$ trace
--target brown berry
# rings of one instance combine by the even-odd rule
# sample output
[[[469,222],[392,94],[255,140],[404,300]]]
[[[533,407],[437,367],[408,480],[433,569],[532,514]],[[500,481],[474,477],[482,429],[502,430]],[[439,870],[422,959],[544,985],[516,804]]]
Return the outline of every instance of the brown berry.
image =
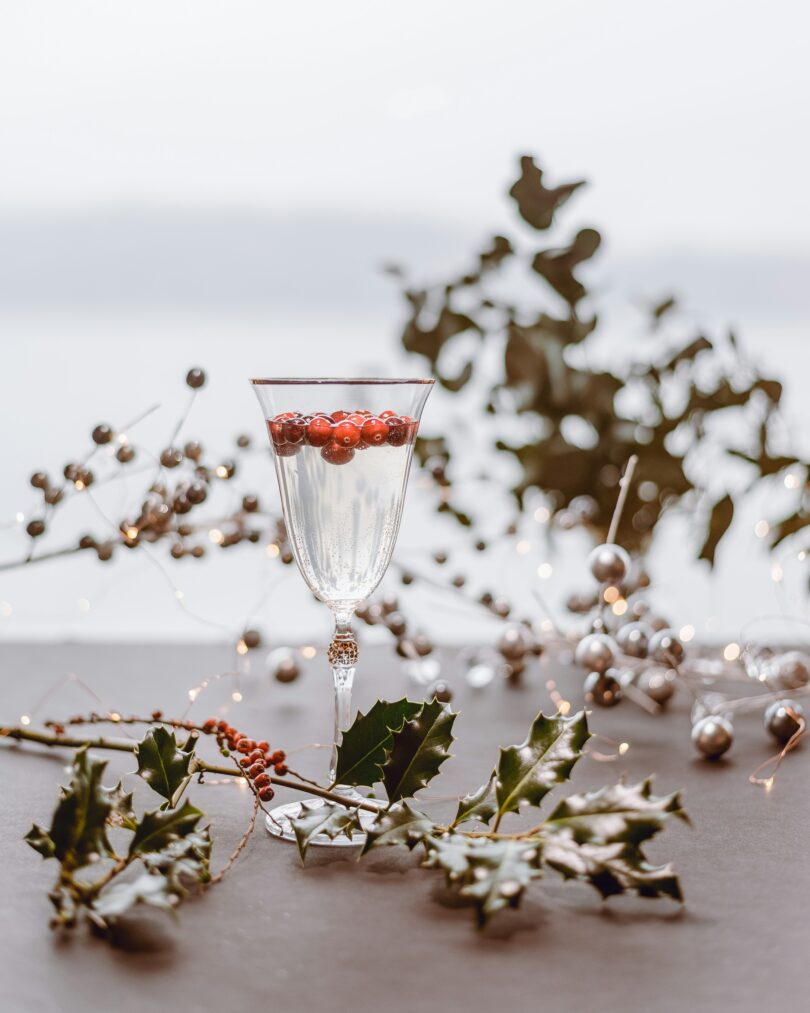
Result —
[[[201,368],[191,368],[187,374],[186,379],[186,384],[193,389],[199,389],[206,383],[206,374]]]
[[[254,778],[265,771],[267,765],[262,761],[254,761],[248,768],[248,773],[251,778]]]
[[[256,788],[260,788],[270,784],[271,782],[270,775],[267,774],[266,771],[262,771],[253,779],[255,784]]]
[[[267,802],[271,801],[274,797],[275,793],[273,789],[270,785],[262,787],[259,791],[259,797],[262,801]]]

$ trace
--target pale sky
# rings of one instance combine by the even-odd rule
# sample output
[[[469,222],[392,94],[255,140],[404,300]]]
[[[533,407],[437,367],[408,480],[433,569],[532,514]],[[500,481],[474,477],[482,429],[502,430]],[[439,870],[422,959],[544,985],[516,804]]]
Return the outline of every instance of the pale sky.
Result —
[[[122,202],[253,207],[286,211],[347,210],[360,215],[496,223],[517,152],[536,151],[558,176],[587,176],[595,182],[580,208],[604,226],[618,252],[673,243],[725,249],[744,247],[807,248],[810,207],[806,194],[809,14],[795,0],[650,2],[643,0],[570,0],[566,2],[412,2],[408,4],[322,0],[300,4],[206,0],[143,0],[137,4],[94,0],[30,0],[5,5],[0,26],[0,207],[37,209]]]

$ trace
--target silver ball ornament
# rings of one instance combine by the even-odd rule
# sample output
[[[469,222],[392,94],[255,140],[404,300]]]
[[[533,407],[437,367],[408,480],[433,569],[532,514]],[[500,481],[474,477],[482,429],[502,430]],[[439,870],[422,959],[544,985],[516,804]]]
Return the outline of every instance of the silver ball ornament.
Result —
[[[648,654],[656,661],[662,664],[676,665],[683,661],[685,654],[684,647],[674,630],[665,628],[658,631],[649,639]]]
[[[778,688],[782,688],[791,690],[800,688],[810,683],[810,661],[806,655],[798,651],[789,651],[776,657],[772,661],[771,668],[774,682],[778,684]]]
[[[697,750],[708,759],[717,759],[729,750],[733,742],[733,727],[728,719],[714,715],[709,715],[700,719],[694,726],[692,730],[692,740]]]
[[[453,694],[451,687],[444,680],[438,680],[429,687],[427,694],[427,699],[435,699],[441,703],[448,703],[452,700]]]
[[[613,663],[617,650],[616,644],[612,637],[602,633],[591,633],[581,639],[575,650],[575,663],[588,672],[604,673]]]
[[[590,673],[587,677],[584,684],[584,693],[586,701],[602,707],[612,707],[619,703],[622,697],[621,685],[618,672],[612,668],[603,673],[596,671]]]
[[[497,648],[500,654],[508,661],[521,661],[529,651],[531,646],[530,638],[525,628],[518,626],[510,626],[505,629],[498,641]]]
[[[803,709],[800,704],[792,700],[784,699],[772,703],[766,710],[764,714],[764,725],[767,731],[782,744],[787,743],[800,728],[800,720],[803,716]]]
[[[652,631],[646,624],[639,622],[630,622],[621,627],[615,635],[616,642],[623,653],[629,657],[640,658],[646,658],[648,651],[648,646]]]
[[[675,691],[675,674],[672,669],[662,666],[652,666],[641,673],[636,680],[637,687],[656,703],[662,706],[670,700]]]
[[[588,558],[588,565],[595,579],[604,584],[618,584],[623,580],[630,568],[630,558],[628,554],[621,546],[610,543],[606,543],[593,549]]]

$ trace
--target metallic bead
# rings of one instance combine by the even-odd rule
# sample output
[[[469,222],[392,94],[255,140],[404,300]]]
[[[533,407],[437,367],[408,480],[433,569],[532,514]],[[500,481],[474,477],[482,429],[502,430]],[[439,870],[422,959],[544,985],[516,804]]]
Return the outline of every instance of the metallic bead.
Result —
[[[403,572],[401,575],[401,581],[403,585],[407,586],[413,583],[414,579],[413,575],[408,572]]]
[[[122,444],[116,452],[116,458],[121,463],[129,463],[135,458],[135,449],[129,444]]]
[[[183,455],[181,451],[176,448],[170,447],[163,450],[160,455],[160,462],[162,466],[169,469],[174,468],[181,464],[183,459]]]
[[[34,472],[30,478],[30,483],[32,487],[40,489],[47,489],[49,485],[49,480],[47,474],[43,472]]]
[[[708,715],[697,721],[692,730],[692,741],[699,752],[709,759],[716,759],[726,753],[733,743],[733,727],[730,721],[724,717],[713,715]]]
[[[647,614],[646,621],[649,626],[656,632],[669,629],[670,625],[667,619],[660,616]]]
[[[674,630],[665,628],[656,632],[649,640],[648,652],[650,657],[662,664],[677,665],[683,661],[685,654],[684,647]]]
[[[206,383],[206,374],[201,368],[191,368],[187,374],[186,379],[186,384],[193,389],[199,389]]]
[[[236,444],[238,448],[242,449],[246,449],[251,446],[251,439],[249,435],[245,434],[240,434],[236,440]]]
[[[184,447],[184,453],[187,458],[192,461],[197,462],[200,458],[202,454],[202,447],[200,443],[196,441],[188,441]]]
[[[380,602],[383,614],[388,615],[397,611],[399,607],[398,599],[395,595],[388,593],[383,596]]]
[[[247,629],[242,634],[241,640],[245,643],[246,647],[250,649],[254,649],[260,646],[261,642],[261,635],[259,631],[254,629]]]
[[[49,505],[55,505],[61,501],[63,494],[63,489],[56,487],[51,487],[46,490],[44,494],[44,501]]]
[[[648,651],[648,646],[652,631],[646,624],[637,621],[627,623],[618,629],[615,635],[616,642],[621,651],[627,656],[635,658],[646,658]]]
[[[442,565],[446,563],[448,558],[446,553],[442,551],[437,551],[439,552],[434,553],[434,560],[437,564]]]
[[[272,674],[276,681],[286,684],[294,681],[300,676],[300,668],[294,657],[290,655],[279,660],[276,664]]]
[[[398,612],[392,612],[385,618],[385,624],[391,633],[396,637],[401,637],[405,634],[407,627],[407,622],[404,616]]]
[[[565,602],[567,610],[575,614],[585,614],[591,611],[598,603],[598,596],[595,594],[587,594],[573,593]]]
[[[195,482],[190,485],[186,491],[185,496],[189,503],[196,505],[204,502],[208,494],[205,484],[201,482]]]
[[[63,474],[66,479],[70,481],[75,481],[78,477],[80,469],[80,465],[73,463],[69,463],[64,466]]]
[[[45,531],[45,523],[39,519],[34,519],[27,524],[26,531],[31,538],[35,538],[41,536]]]
[[[476,551],[482,552],[486,550],[487,546],[486,542],[482,540],[478,540],[475,544]]]
[[[97,556],[100,561],[109,561],[113,555],[113,546],[109,543],[104,543],[96,547]]]
[[[526,630],[519,626],[510,626],[504,630],[497,644],[497,649],[502,656],[509,661],[521,661],[530,650],[530,640]]]
[[[491,607],[493,612],[501,618],[507,618],[511,611],[511,606],[507,600],[503,598],[496,598]]]
[[[627,552],[619,545],[607,543],[598,546],[591,552],[588,558],[588,564],[591,571],[596,580],[603,584],[619,584],[625,577],[630,567],[630,558]]]
[[[246,512],[250,513],[255,512],[259,509],[259,501],[256,495],[248,494],[242,498],[242,509]]]
[[[195,545],[191,550],[191,555],[195,558],[202,558],[205,554],[205,550],[204,546],[200,545]]]
[[[176,542],[171,546],[170,553],[173,559],[178,559],[182,558],[185,554],[185,548],[181,542]]]
[[[219,479],[226,480],[232,478],[236,470],[235,462],[231,460],[226,460],[216,467],[215,473]]]
[[[92,433],[92,440],[98,445],[104,445],[108,443],[112,440],[113,434],[111,427],[105,424],[99,424],[94,429]]]
[[[800,651],[789,651],[774,658],[772,664],[773,677],[779,688],[791,689],[797,689],[807,685],[810,680],[810,659]]]
[[[429,637],[423,633],[418,633],[413,638],[412,643],[417,653],[420,657],[424,657],[432,653],[434,646]]]
[[[643,598],[634,598],[630,603],[630,612],[633,617],[639,620],[649,614],[650,610],[649,604]]]
[[[89,535],[83,535],[80,539],[78,545],[80,549],[86,549],[95,548],[96,542],[93,536]]]
[[[466,578],[462,575],[457,575],[452,579],[452,584],[455,588],[460,589],[464,587],[466,583]]]
[[[796,701],[784,699],[772,703],[764,713],[764,725],[767,731],[782,744],[787,743],[790,739],[801,727],[800,720],[804,715],[803,708]]]
[[[662,706],[668,702],[674,694],[676,677],[674,671],[670,668],[662,666],[652,666],[639,674],[635,684],[643,692],[653,701]]]
[[[589,672],[605,673],[613,663],[617,649],[615,642],[612,637],[602,633],[591,633],[582,638],[576,648],[575,655],[575,661],[577,665]]]
[[[617,670],[609,669],[605,672],[593,671],[587,677],[584,684],[584,693],[586,701],[591,702],[603,707],[612,707],[619,703],[622,697],[622,692]]]
[[[441,703],[448,703],[452,700],[453,694],[451,687],[443,680],[438,680],[429,687],[426,695],[429,700],[434,698]]]

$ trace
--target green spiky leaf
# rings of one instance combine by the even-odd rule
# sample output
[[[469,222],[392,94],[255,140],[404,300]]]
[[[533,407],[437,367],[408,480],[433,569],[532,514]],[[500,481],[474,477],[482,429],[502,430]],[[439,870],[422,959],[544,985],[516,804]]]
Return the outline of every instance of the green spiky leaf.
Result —
[[[456,826],[468,820],[477,819],[487,825],[498,810],[498,805],[496,797],[496,772],[493,771],[488,781],[474,792],[467,795],[460,799],[456,816],[452,826]]]
[[[204,814],[187,800],[180,809],[165,811],[158,810],[145,813],[136,827],[128,852],[132,856],[161,851],[177,840],[186,836],[194,830]]]
[[[165,910],[172,911],[180,901],[180,897],[166,876],[145,872],[130,882],[117,882],[105,889],[93,903],[91,913],[95,922],[103,926],[130,912],[132,908],[140,904],[144,904]]]
[[[371,786],[381,781],[383,776],[382,768],[393,745],[393,733],[401,730],[406,720],[412,718],[420,711],[422,704],[404,699],[395,702],[377,701],[365,715],[359,712],[350,728],[343,733],[337,752],[336,783],[354,786]]]
[[[135,748],[138,765],[137,772],[153,790],[167,800],[167,805],[171,807],[175,805],[190,779],[189,769],[193,758],[193,750],[187,751],[180,748],[174,734],[161,725],[147,731],[144,738]]]
[[[116,804],[116,789],[107,789],[100,783],[106,762],[92,759],[84,747],[75,754],[69,786],[63,788],[53,816],[49,831],[45,831],[35,825],[26,836],[26,842],[45,857],[56,857],[68,870],[82,867],[98,856],[111,856],[113,851],[107,836],[107,821]]]
[[[212,844],[209,827],[205,827],[200,830],[195,830],[178,839],[170,841],[161,851],[145,853],[141,856],[144,864],[148,870],[154,874],[159,873],[167,878],[173,890],[179,896],[184,896],[190,885],[206,883],[210,878],[210,860]]]
[[[453,741],[452,728],[456,715],[435,699],[424,704],[414,716],[405,721],[401,729],[393,734],[393,742],[388,756],[383,767],[383,783],[390,801],[412,797],[437,774],[442,763],[450,756],[449,748]]]
[[[553,787],[567,779],[582,753],[583,746],[589,737],[585,713],[581,712],[571,718],[560,716],[547,717],[541,712],[533,723],[528,737],[524,742],[501,750],[496,776],[497,819],[510,812],[518,812],[523,804],[538,806]]]
[[[636,784],[628,785],[621,783],[591,793],[569,796],[558,804],[544,825],[544,830],[550,832],[569,831],[578,844],[593,843],[599,844],[626,843],[637,845],[651,838],[661,830],[669,818],[675,817],[688,821],[681,803],[680,793],[656,797],[652,793],[652,782],[649,778]]]
[[[423,813],[412,808],[404,799],[387,810],[381,811],[367,831],[367,836],[363,851],[363,855],[377,846],[404,845],[411,849],[433,830],[434,822]]]
[[[356,809],[351,809],[330,800],[323,803],[303,804],[298,815],[289,817],[297,843],[301,859],[305,859],[307,850],[313,839],[317,834],[323,834],[331,840],[342,834],[351,839],[353,832],[361,829]]]
[[[683,899],[679,881],[669,864],[657,867],[648,863],[639,847],[619,842],[608,844],[579,844],[570,830],[545,839],[543,861],[568,879],[575,878],[588,883],[596,889],[603,898],[627,892],[634,892],[645,898],[669,897],[677,902]]]

